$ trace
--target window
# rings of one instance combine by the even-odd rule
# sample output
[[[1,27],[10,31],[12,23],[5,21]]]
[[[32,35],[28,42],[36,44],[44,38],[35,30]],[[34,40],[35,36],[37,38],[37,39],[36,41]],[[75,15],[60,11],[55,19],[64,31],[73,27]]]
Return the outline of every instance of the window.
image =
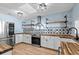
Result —
[[[5,22],[4,21],[0,21],[0,36],[3,36],[5,33]]]

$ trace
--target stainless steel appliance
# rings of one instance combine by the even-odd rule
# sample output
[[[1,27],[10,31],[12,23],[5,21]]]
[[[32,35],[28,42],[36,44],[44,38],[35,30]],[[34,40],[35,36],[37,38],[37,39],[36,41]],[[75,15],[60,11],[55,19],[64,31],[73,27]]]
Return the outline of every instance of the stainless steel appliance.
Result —
[[[14,33],[14,23],[8,23],[8,36],[10,37],[8,41],[9,46],[10,45],[14,45],[15,44]]]
[[[31,39],[32,43],[33,44],[39,46],[41,46],[41,36],[39,35],[33,34],[32,37],[32,41]]]

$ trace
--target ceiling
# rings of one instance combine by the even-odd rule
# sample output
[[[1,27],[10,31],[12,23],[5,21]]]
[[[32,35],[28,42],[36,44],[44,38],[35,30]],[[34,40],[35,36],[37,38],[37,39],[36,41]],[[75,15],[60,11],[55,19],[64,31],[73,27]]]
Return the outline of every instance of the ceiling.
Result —
[[[43,11],[40,12],[38,8],[37,7],[39,6],[38,3],[0,3],[0,13],[3,13],[8,14],[13,16],[20,17],[24,19],[28,19],[39,15],[45,16],[46,15],[57,13],[66,11],[70,10],[73,6],[75,4],[71,3],[48,3],[47,5],[47,9]],[[17,15],[17,12],[21,12],[22,14],[21,15]]]

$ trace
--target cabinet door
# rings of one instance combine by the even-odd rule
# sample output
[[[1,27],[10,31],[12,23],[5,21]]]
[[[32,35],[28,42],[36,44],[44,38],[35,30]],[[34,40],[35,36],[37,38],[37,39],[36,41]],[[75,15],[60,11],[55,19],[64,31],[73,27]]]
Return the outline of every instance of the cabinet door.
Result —
[[[51,36],[48,38],[47,47],[50,48],[54,49],[54,44],[55,46],[54,42],[54,38],[52,38]]]
[[[24,34],[24,38],[23,42],[31,44],[31,35]]]
[[[23,42],[23,35],[21,34],[17,34],[15,39],[17,40],[15,40],[16,42],[17,43]]]
[[[59,46],[60,48],[60,38],[58,37],[54,37],[52,38],[54,45],[54,49],[58,49]]]
[[[47,47],[47,40],[48,42],[47,36],[41,36],[41,46],[46,47]]]
[[[41,39],[41,46],[53,49],[58,49],[58,48],[60,44],[59,45],[60,41],[58,37],[46,36],[42,36]]]

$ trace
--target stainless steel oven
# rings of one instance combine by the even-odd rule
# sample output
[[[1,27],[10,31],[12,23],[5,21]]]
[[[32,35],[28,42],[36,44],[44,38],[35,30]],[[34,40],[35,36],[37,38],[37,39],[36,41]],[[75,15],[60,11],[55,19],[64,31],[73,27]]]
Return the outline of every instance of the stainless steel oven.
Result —
[[[41,46],[41,37],[39,36],[33,35],[32,38],[31,42],[32,40],[32,44]]]

